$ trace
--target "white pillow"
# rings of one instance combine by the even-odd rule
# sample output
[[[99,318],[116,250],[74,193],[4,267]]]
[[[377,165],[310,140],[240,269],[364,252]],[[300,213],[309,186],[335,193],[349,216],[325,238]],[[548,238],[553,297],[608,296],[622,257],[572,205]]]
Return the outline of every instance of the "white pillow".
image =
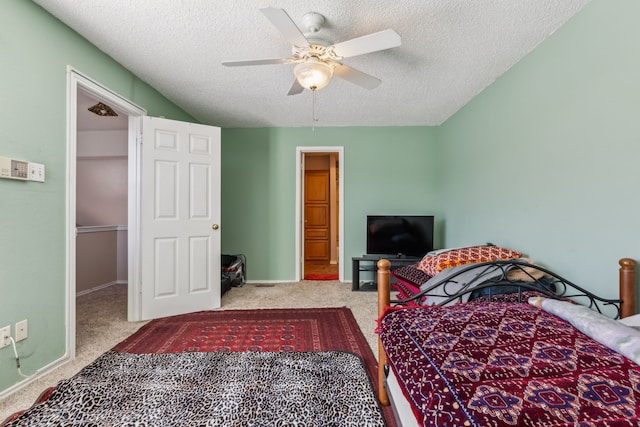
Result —
[[[569,322],[577,329],[586,335],[637,363],[640,364],[640,331],[618,321],[607,317],[585,306],[570,302],[540,297],[533,297],[529,299],[529,303]]]
[[[625,318],[619,319],[619,322],[629,326],[639,327],[640,325],[640,314],[636,314]]]

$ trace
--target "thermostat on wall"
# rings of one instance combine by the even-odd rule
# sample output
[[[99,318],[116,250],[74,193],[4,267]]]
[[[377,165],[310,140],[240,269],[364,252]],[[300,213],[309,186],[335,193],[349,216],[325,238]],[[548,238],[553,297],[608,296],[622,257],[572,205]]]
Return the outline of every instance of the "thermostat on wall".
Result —
[[[29,180],[44,182],[44,165],[9,158],[0,156],[0,178],[4,178],[28,181]]]

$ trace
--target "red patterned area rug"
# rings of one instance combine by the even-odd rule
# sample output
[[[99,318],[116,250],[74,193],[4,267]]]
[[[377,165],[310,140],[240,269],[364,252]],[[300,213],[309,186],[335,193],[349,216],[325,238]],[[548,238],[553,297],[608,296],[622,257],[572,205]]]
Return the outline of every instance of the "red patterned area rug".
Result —
[[[276,309],[242,310],[223,310],[205,311],[157,319],[146,324],[131,336],[115,346],[112,350],[131,353],[161,353],[195,351],[203,352],[222,351],[324,351],[337,350],[353,352],[361,356],[368,363],[376,365],[375,359],[349,308],[332,308]]]
[[[338,274],[307,274],[304,276],[304,280],[312,280],[323,281],[336,280],[340,279]]]

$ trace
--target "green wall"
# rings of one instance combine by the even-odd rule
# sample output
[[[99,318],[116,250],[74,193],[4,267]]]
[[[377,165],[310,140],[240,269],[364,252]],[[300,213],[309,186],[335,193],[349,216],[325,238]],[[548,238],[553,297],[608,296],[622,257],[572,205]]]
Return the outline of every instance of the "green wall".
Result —
[[[296,146],[344,146],[344,235],[345,277],[348,281],[351,276],[351,257],[365,254],[365,219],[367,214],[434,214],[439,221],[443,216],[439,193],[440,156],[434,128],[424,127],[353,128],[222,129],[222,253],[244,253],[247,257],[248,280],[289,281],[295,278]],[[435,244],[441,244],[437,233]]]
[[[13,325],[24,318],[29,320],[29,338],[18,344],[23,372],[31,373],[61,358],[65,354],[66,230],[66,160],[67,64],[146,109],[152,115],[187,121],[195,120],[33,3],[25,0],[3,0],[0,9],[0,155],[45,164],[46,183],[24,182],[4,179],[0,181],[0,326]],[[11,347],[0,348],[0,390],[5,390],[20,380],[15,367],[15,361]]]
[[[637,24],[640,8],[638,0],[594,0],[530,54],[437,130],[443,156],[442,194],[446,220],[446,242],[453,246],[489,241],[522,250],[532,258],[590,289],[610,297],[617,296],[617,260],[622,257],[640,258],[639,186],[640,176],[640,28]]]

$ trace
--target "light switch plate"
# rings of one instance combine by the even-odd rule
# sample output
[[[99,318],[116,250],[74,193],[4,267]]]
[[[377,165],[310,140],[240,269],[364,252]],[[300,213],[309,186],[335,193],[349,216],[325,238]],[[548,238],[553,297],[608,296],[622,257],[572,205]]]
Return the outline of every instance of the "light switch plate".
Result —
[[[29,162],[29,180],[39,182],[44,182],[45,180],[45,166],[42,164],[35,163]]]

